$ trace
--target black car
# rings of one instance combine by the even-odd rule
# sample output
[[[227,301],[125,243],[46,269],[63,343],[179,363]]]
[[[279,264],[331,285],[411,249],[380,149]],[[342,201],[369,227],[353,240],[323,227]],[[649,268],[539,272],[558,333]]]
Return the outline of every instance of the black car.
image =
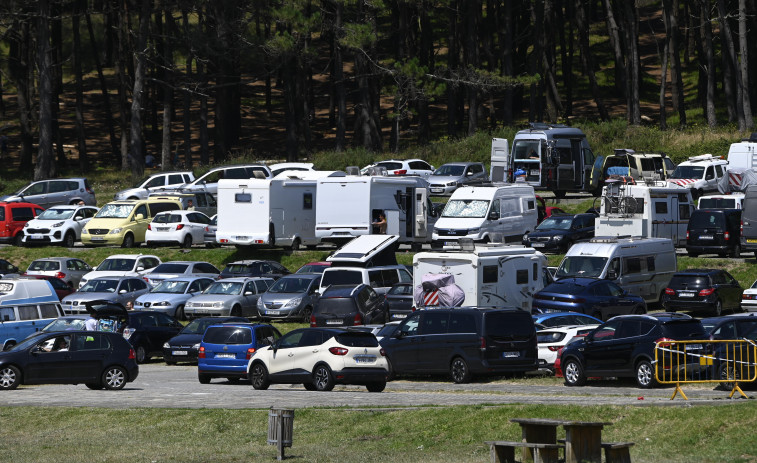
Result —
[[[122,335],[114,333],[87,331],[68,331],[66,332],[53,332],[28,338],[9,351],[0,352],[0,389],[14,389],[21,384],[84,384],[91,389],[99,389],[104,388],[113,390],[122,389],[126,383],[134,381],[138,375],[139,371],[135,358],[135,351]]]
[[[654,387],[657,383],[655,368],[655,347],[657,342],[663,338],[680,341],[705,339],[706,335],[701,322],[687,315],[668,313],[656,313],[645,315],[629,315],[617,316],[606,322],[581,339],[570,343],[565,347],[561,356],[561,366],[567,387],[584,385],[588,377],[635,377],[638,386],[644,388]],[[692,357],[690,362],[699,366],[699,357]],[[692,348],[686,351],[696,354],[696,349]]]
[[[377,294],[373,288],[365,284],[356,285],[333,285],[328,287],[320,297],[314,309],[310,319],[310,327],[339,326],[348,326],[379,323],[385,323],[388,319],[388,313],[386,307],[385,300]]]
[[[227,264],[220,274],[220,278],[245,277],[267,277],[277,279],[283,276],[291,273],[288,269],[281,264],[275,261],[265,260],[243,260]]]
[[[751,315],[729,316],[704,318],[701,321],[710,340],[723,342],[713,343],[709,346],[711,350],[712,366],[711,374],[715,377],[723,380],[721,387],[731,390],[733,385],[729,380],[748,380],[755,377],[755,371],[754,366],[757,362],[754,346],[757,341],[757,316]],[[726,341],[736,341],[731,343]]]
[[[722,315],[723,310],[739,310],[743,289],[735,278],[723,269],[692,269],[675,273],[663,294],[662,303],[665,310],[670,312],[681,311],[689,311],[693,312],[706,311],[710,312],[717,316]]]
[[[595,214],[583,213],[572,215],[553,215],[544,219],[536,228],[534,231],[528,234],[523,237],[523,244],[540,250],[561,253],[565,253],[575,242],[580,241],[588,240],[594,237],[595,221]]]
[[[167,341],[163,345],[163,356],[165,363],[171,365],[180,362],[197,362],[199,347],[206,329],[210,325],[226,323],[247,323],[249,320],[243,317],[204,317],[195,319],[186,325],[178,334]]]
[[[14,265],[8,261],[4,259],[0,259],[0,276],[4,277],[6,275],[16,274],[19,273],[19,268]]]
[[[590,278],[563,278],[545,287],[533,295],[532,313],[571,312],[582,313],[603,320],[607,320],[612,317],[618,315],[647,313],[645,300],[639,296],[630,294],[618,285],[610,280]]]
[[[453,308],[416,311],[401,322],[395,332],[379,341],[384,349],[390,366],[390,376],[436,374],[448,374],[455,383],[467,383],[475,375],[499,375],[537,370],[538,364],[537,339],[534,322],[528,312],[515,309],[467,308]]]
[[[385,298],[390,320],[400,320],[405,318],[413,312],[414,300],[414,288],[412,283],[398,283],[393,285],[385,295]]]
[[[687,231],[686,250],[691,257],[696,257],[701,254],[714,253],[722,257],[728,255],[732,257],[739,257],[741,253],[740,239],[741,235],[741,219],[742,211],[738,209],[703,209],[694,211],[689,220]]]

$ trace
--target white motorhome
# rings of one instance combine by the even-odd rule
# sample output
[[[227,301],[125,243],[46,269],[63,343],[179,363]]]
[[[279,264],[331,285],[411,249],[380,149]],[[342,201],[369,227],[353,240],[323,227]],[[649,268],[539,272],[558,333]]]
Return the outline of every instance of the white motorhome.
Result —
[[[521,241],[523,235],[534,230],[538,220],[538,212],[535,194],[532,186],[521,183],[464,187],[459,188],[451,196],[435,225],[432,238],[432,246],[438,248],[448,245],[456,245],[459,238],[470,238],[477,242],[496,242]]]
[[[416,287],[422,283],[423,276],[427,274],[449,274],[454,276],[455,282],[465,293],[465,299],[461,306],[489,306],[517,308],[531,312],[532,295],[545,287],[544,270],[547,265],[547,259],[544,254],[531,248],[518,245],[478,244],[464,250],[465,246],[455,250],[450,249],[437,252],[420,252],[413,257],[413,282]]]
[[[620,286],[631,293],[644,298],[648,305],[658,304],[664,292],[677,268],[677,263],[675,249],[671,240],[662,238],[626,238],[596,237],[586,242],[575,243],[567,252],[555,274],[555,280],[574,277],[596,278],[613,280]]]
[[[654,182],[648,185],[618,183],[609,184],[604,188],[598,217],[595,221],[595,236],[606,236],[615,237],[620,236],[668,238],[677,246],[685,246],[688,223],[694,208],[690,189],[670,185],[665,187],[663,182]]]
[[[756,170],[757,168],[757,133],[752,133],[750,138],[731,144],[727,157],[728,165],[728,169],[741,168]]]
[[[242,246],[282,246],[297,249],[301,246],[316,246],[320,241],[315,234],[315,226],[317,207],[317,180],[321,178],[343,178],[345,174],[339,171],[284,171],[272,179],[244,179],[220,180],[218,184],[218,209],[216,241],[222,244],[232,244]]]
[[[329,177],[318,179],[316,203],[316,223],[315,234],[317,238],[323,241],[342,244],[358,236],[381,233],[379,228],[373,225],[383,213],[387,221],[385,234],[398,235],[400,243],[408,243],[416,246],[430,241],[433,224],[435,220],[429,198],[428,182],[421,177],[377,176],[348,176],[339,178]]]

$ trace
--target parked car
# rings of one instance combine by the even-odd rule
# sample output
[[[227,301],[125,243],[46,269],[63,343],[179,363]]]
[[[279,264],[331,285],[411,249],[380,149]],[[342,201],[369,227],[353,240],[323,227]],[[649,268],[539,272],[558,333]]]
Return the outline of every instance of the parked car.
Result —
[[[24,225],[23,245],[46,244],[58,244],[70,248],[74,246],[75,242],[80,241],[82,229],[98,211],[97,207],[74,205],[63,205],[50,207]]]
[[[313,171],[314,163],[289,162],[279,163],[272,164],[268,166],[271,171],[271,176],[274,177],[285,171]]]
[[[187,277],[191,276],[200,277],[205,277],[213,279],[217,279],[220,272],[217,268],[208,262],[192,261],[170,261],[161,263],[149,273],[145,275],[144,279],[149,283],[151,287],[155,287],[164,280],[179,277]]]
[[[162,212],[180,210],[182,205],[179,201],[171,199],[151,199],[145,200],[132,200],[114,201],[104,205],[82,230],[81,240],[84,245],[115,245],[127,248],[141,245],[145,239],[145,233],[152,217]]]
[[[81,259],[68,257],[49,257],[35,260],[30,264],[25,273],[27,275],[45,275],[55,277],[63,281],[72,288],[77,288],[83,276],[92,271],[91,267]]]
[[[320,285],[320,292],[323,293],[328,286],[337,285],[349,285],[364,284],[369,285],[378,293],[382,295],[386,293],[394,284],[402,282],[413,282],[412,274],[402,265],[381,265],[379,266],[366,267],[350,266],[332,266],[324,270]]]
[[[94,278],[112,276],[142,276],[151,271],[161,263],[161,259],[154,255],[132,254],[118,254],[107,257],[96,267],[89,273],[83,276],[79,283],[80,288],[89,280]]]
[[[114,196],[114,200],[129,200],[146,199],[150,193],[165,188],[178,187],[184,184],[192,182],[195,178],[192,171],[176,171],[174,172],[162,172],[150,175],[136,184],[134,187],[119,191]]]
[[[38,205],[25,202],[0,202],[0,243],[11,244],[22,247],[24,235],[24,227],[26,223],[38,216],[45,210]]]
[[[53,332],[29,338],[16,345],[12,350],[0,353],[0,389],[14,389],[23,384],[77,384],[84,383],[89,389],[103,389],[118,390],[123,388],[126,383],[134,381],[139,373],[134,351],[121,335],[112,333],[85,331],[73,331],[64,333]]]
[[[75,293],[65,297],[61,302],[61,306],[66,314],[86,313],[85,303],[98,300],[101,300],[124,305],[128,302],[133,302],[140,296],[147,293],[149,289],[146,283],[141,278],[128,276],[126,277],[103,277],[91,279]]]
[[[223,179],[234,179],[271,178],[271,171],[267,166],[260,164],[250,164],[248,165],[234,165],[218,167],[212,169],[200,177],[180,188],[185,191],[202,191],[210,193],[217,198],[217,192],[218,180]]]
[[[583,313],[602,320],[607,320],[615,315],[630,314],[643,314],[647,312],[646,304],[643,298],[629,293],[610,280],[603,280],[591,278],[565,278],[552,283],[533,295],[532,313],[541,313],[558,311]]]
[[[438,168],[428,177],[429,185],[429,190],[432,195],[443,196],[449,196],[459,187],[480,184],[490,181],[488,175],[483,163],[475,162],[454,162],[444,164]]]
[[[585,384],[587,377],[607,378],[612,377],[634,377],[638,386],[642,388],[649,388],[657,385],[655,366],[655,347],[657,342],[663,338],[679,341],[705,339],[706,334],[700,321],[684,314],[659,313],[644,315],[625,315],[612,318],[581,339],[566,346],[561,356],[561,365],[567,386],[580,386]],[[699,356],[685,359],[687,363],[692,362],[690,371],[698,369]],[[698,349],[693,345],[686,352],[696,355],[702,353],[700,345]]]
[[[405,318],[414,311],[414,288],[412,283],[397,283],[391,287],[385,295],[385,299],[390,321],[406,319]]]
[[[201,316],[242,316],[250,318],[258,316],[257,305],[257,300],[274,282],[272,278],[244,277],[230,278],[216,281],[206,289],[203,293],[188,300],[185,306],[185,315],[191,318]]]
[[[163,345],[163,357],[166,364],[171,365],[181,362],[196,362],[201,341],[208,326],[226,323],[247,323],[249,319],[242,317],[205,317],[194,319],[184,326],[178,334],[167,341]]]
[[[210,217],[210,223],[206,226],[204,230],[203,241],[208,248],[213,248],[219,246],[216,240],[217,222],[217,214]]]
[[[266,260],[242,260],[227,264],[220,274],[220,278],[245,277],[263,277],[277,279],[283,276],[291,273],[288,269],[276,261]]]
[[[89,315],[78,314],[76,315],[68,315],[60,317],[50,322],[39,331],[29,336],[29,337],[36,336],[42,333],[69,331],[85,331],[85,323],[89,316]]]
[[[592,214],[576,214],[574,215],[553,215],[546,218],[536,227],[534,231],[523,236],[522,242],[526,246],[532,247],[544,252],[549,252],[564,253],[577,241],[581,241],[588,240],[594,237],[594,225],[596,216]]]
[[[310,327],[337,326],[348,326],[387,322],[388,318],[387,308],[384,300],[370,286],[363,284],[356,285],[334,285],[327,288],[321,295],[310,318]]]
[[[285,276],[279,279],[260,296],[257,302],[258,317],[265,320],[270,319],[281,319],[290,320],[295,319],[306,323],[310,323],[310,318],[318,299],[317,291],[320,283],[321,274],[316,273],[310,274],[298,273]]]
[[[374,165],[377,167],[381,167],[385,168],[388,176],[419,176],[428,179],[435,170],[434,166],[423,160],[417,159],[397,160],[393,159],[378,162]]]
[[[747,381],[755,376],[755,369],[754,365],[755,359],[754,346],[757,341],[757,318],[752,314],[747,315],[704,318],[701,322],[710,340],[719,341],[735,340],[738,344],[728,343],[713,343],[706,346],[712,349],[710,356],[713,360],[710,374],[724,381],[720,383],[722,388],[733,390],[733,380],[740,380]],[[741,340],[750,343],[746,346],[741,345]]]
[[[337,384],[352,384],[365,385],[369,392],[382,392],[387,382],[388,366],[382,350],[373,334],[329,328],[305,328],[289,332],[271,345],[258,350],[250,360],[248,366],[248,376],[255,390],[266,390],[271,383],[302,384],[307,390],[330,391]]]
[[[280,332],[274,327],[268,324],[230,323],[212,325],[207,328],[203,336],[198,353],[198,379],[201,384],[209,384],[212,378],[224,377],[231,381],[235,381],[247,378],[248,364],[253,355],[260,349],[273,343],[281,337]]]
[[[743,291],[737,280],[724,270],[720,269],[690,269],[675,273],[666,289],[662,299],[663,306],[668,312],[685,311],[697,312],[704,311],[710,312],[715,316],[721,316],[724,310],[739,310]]]
[[[554,365],[557,358],[557,352],[567,344],[572,339],[578,335],[586,335],[600,325],[596,324],[594,325],[579,325],[555,327],[537,331],[537,339],[539,362],[539,368],[554,369]]]
[[[77,204],[82,201],[89,206],[96,206],[97,202],[95,197],[95,193],[86,178],[65,178],[63,179],[53,179],[36,181],[32,182],[11,195],[0,197],[0,201],[11,202],[22,202],[31,203],[46,208],[58,205],[70,205]]]
[[[327,262],[311,262],[303,265],[294,273],[318,273],[322,274],[326,268],[331,267],[331,262]]]
[[[48,275],[18,275],[17,278],[22,279],[36,279],[45,280],[49,282],[56,294],[60,301],[67,296],[74,293],[76,289],[57,277]]]
[[[548,328],[576,325],[598,325],[602,323],[600,319],[580,313],[574,312],[550,312],[548,313],[534,314],[532,315],[534,322]]]
[[[196,295],[200,294],[216,280],[206,277],[200,277],[190,276],[186,277],[171,278],[162,281],[148,293],[140,296],[134,301],[134,308],[137,310],[149,310],[161,312],[171,315],[180,320],[185,320],[184,307],[187,300]]]
[[[742,311],[749,312],[757,312],[757,280],[752,285],[752,286],[744,290],[742,294],[742,298],[740,306]]]
[[[741,217],[742,211],[738,209],[696,209],[692,214],[689,220],[686,237],[686,250],[690,257],[697,257],[701,254],[715,253],[722,257],[728,255],[732,257],[739,257],[741,253],[740,241],[741,237]]]
[[[537,369],[538,363],[536,332],[532,318],[527,312],[516,309],[466,308],[439,309],[416,311],[403,321],[392,335],[383,338],[380,343],[386,354],[391,377],[405,375],[448,374],[455,383],[467,383],[475,376],[513,374]]]
[[[152,199],[175,200],[181,202],[182,209],[191,210],[202,213],[208,216],[212,216],[217,214],[217,203],[213,194],[203,191],[187,191],[179,189],[180,190],[151,193],[148,198]],[[190,209],[190,201],[192,202],[191,207],[194,209]]]
[[[210,225],[211,220],[208,216],[201,212],[189,211],[173,211],[169,212],[164,212],[156,215],[148,226],[145,235],[145,242],[147,246],[151,246],[171,244],[180,246],[187,249],[191,248],[193,243],[204,243],[206,227]]]
[[[7,275],[18,274],[19,270],[17,266],[14,265],[8,261],[4,259],[0,259],[0,277],[4,277]]]
[[[398,328],[402,320],[395,320],[397,321],[392,321],[385,324],[383,326],[378,332],[374,333],[378,341],[381,341],[383,338],[388,337],[394,334]]]

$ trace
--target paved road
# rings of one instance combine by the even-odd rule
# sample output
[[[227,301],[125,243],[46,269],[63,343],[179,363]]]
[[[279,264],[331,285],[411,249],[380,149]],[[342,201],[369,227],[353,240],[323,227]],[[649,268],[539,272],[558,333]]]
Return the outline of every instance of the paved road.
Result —
[[[61,385],[23,386],[16,390],[0,392],[0,406],[46,405],[51,406],[86,406],[116,408],[160,407],[169,408],[195,408],[266,409],[272,406],[294,408],[319,407],[395,407],[508,404],[621,405],[644,406],[683,406],[709,404],[745,403],[745,400],[727,400],[728,392],[715,390],[710,386],[685,386],[684,390],[689,398],[688,402],[678,398],[671,401],[672,387],[645,391],[632,386],[627,382],[604,381],[588,387],[570,388],[560,385],[534,385],[542,380],[525,379],[512,381],[500,380],[457,385],[440,378],[433,381],[410,381],[402,380],[389,383],[383,393],[368,393],[364,387],[350,386],[337,386],[333,392],[308,392],[300,385],[275,385],[265,391],[256,391],[246,382],[232,383],[225,380],[215,380],[209,385],[201,385],[196,379],[196,366],[167,366],[162,363],[142,364],[139,378],[121,391],[92,391],[81,385],[75,386]]]

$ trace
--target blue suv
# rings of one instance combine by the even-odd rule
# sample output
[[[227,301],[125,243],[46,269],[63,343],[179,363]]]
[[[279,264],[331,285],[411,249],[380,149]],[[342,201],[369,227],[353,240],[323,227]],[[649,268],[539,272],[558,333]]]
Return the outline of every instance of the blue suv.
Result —
[[[267,324],[231,323],[210,325],[206,330],[199,348],[198,357],[198,379],[200,383],[207,384],[214,378],[222,377],[232,381],[236,381],[247,378],[247,366],[251,358],[258,349],[271,344],[281,337],[280,332],[274,327]]]

